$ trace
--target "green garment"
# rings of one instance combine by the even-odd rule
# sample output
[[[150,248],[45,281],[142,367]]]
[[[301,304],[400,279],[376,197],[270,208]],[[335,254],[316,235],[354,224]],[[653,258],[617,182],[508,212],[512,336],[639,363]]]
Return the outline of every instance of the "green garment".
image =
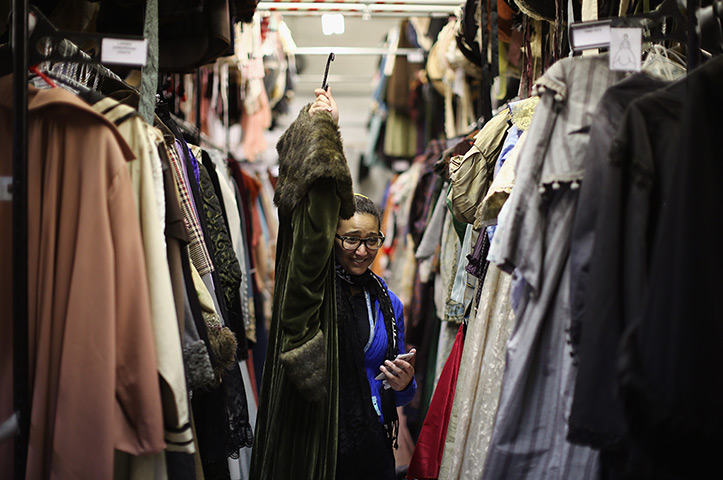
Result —
[[[326,112],[308,117],[308,105],[279,140],[280,173],[274,200],[279,208],[279,228],[277,247],[274,299],[268,348],[262,382],[250,475],[251,479],[266,480],[271,479],[330,480],[335,477],[338,427],[338,362],[334,254],[334,236],[340,214],[346,218],[353,216],[354,202],[350,176],[337,127]]]

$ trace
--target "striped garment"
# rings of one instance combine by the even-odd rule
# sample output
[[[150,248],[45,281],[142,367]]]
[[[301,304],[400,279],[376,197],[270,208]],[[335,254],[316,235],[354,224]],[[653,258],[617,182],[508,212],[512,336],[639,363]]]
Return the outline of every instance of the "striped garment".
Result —
[[[174,145],[165,144],[160,149],[160,153],[168,158],[176,185],[185,224],[191,240],[188,246],[191,260],[201,276],[207,275],[215,270],[204,239],[197,211],[188,186],[188,180],[186,176],[182,161]]]
[[[571,356],[568,331],[570,324],[569,240],[583,169],[593,111],[606,89],[624,77],[622,73],[609,71],[607,55],[592,57],[573,57],[556,62],[537,82],[536,91],[540,98],[525,143],[518,158],[516,183],[499,219],[499,225],[492,242],[489,259],[508,272],[515,270],[529,286],[529,294],[524,297],[516,311],[516,324],[507,345],[505,374],[493,433],[481,478],[486,480],[529,479],[579,480],[595,478],[599,467],[597,450],[567,442],[567,422],[573,397],[576,367]]]

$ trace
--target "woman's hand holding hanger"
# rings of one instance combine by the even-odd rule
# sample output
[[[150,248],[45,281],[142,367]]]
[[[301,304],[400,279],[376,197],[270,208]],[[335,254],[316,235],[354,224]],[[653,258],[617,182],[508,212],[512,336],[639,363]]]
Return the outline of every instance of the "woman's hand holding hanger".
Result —
[[[316,99],[309,110],[309,114],[312,116],[321,111],[326,111],[330,113],[335,123],[339,124],[339,110],[331,92],[331,87],[329,86],[327,91],[320,88],[315,89]]]

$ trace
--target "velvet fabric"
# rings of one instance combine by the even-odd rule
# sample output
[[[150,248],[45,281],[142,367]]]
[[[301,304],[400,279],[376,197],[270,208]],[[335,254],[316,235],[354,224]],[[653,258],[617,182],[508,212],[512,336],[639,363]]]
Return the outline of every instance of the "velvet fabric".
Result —
[[[274,299],[266,360],[262,382],[250,475],[251,479],[285,479],[297,478],[330,479],[335,477],[338,421],[338,359],[335,290],[334,237],[340,212],[350,218],[355,209],[350,175],[344,155],[338,128],[328,113],[322,112],[310,118],[307,105],[278,142],[280,173],[274,198],[279,216]],[[296,376],[291,373],[308,361],[316,362],[316,367],[310,375]]]

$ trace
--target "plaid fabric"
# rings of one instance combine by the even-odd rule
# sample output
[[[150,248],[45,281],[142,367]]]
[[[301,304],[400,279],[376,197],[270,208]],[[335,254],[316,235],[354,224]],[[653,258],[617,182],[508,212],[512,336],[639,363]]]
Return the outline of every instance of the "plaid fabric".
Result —
[[[214,271],[213,265],[205,242],[193,201],[184,176],[182,162],[176,150],[164,144],[161,148],[161,154],[165,154],[168,158],[176,185],[184,218],[184,222],[190,237],[190,242],[188,246],[191,260],[201,276],[205,275]]]

